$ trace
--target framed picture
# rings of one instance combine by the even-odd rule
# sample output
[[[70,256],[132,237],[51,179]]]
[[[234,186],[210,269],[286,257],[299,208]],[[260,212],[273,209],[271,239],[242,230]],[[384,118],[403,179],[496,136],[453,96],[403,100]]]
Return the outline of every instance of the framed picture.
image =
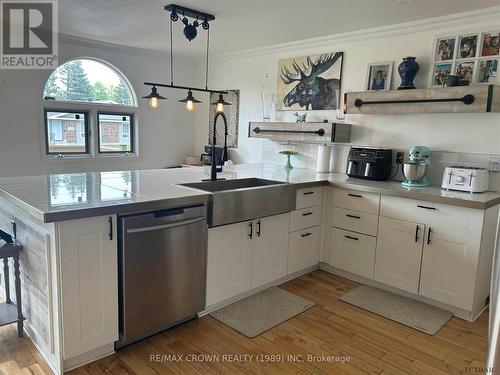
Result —
[[[365,88],[370,91],[390,90],[391,86],[392,73],[393,69],[393,61],[389,62],[384,62],[372,63],[368,64],[367,78]]]
[[[278,72],[276,102],[276,110],[291,110],[295,111],[312,110],[334,110],[338,109],[341,84],[342,65],[343,55],[342,51],[324,54],[312,55],[285,59],[278,61]]]
[[[447,38],[438,39],[436,44],[435,61],[442,61],[453,60],[455,55],[455,49],[456,37],[451,37]]]
[[[477,51],[478,39],[478,35],[468,35],[464,36],[459,36],[459,49],[457,59],[468,59],[476,57]]]
[[[474,75],[474,71],[475,63],[474,61],[465,61],[463,62],[457,62],[455,69],[455,74],[459,76],[463,79],[467,80],[471,83]]]
[[[481,52],[480,56],[484,57],[487,56],[495,56],[499,55],[500,49],[500,32],[488,32],[482,34]]]
[[[482,60],[479,62],[478,75],[478,83],[497,83],[498,59],[488,59],[486,60]]]
[[[443,86],[444,80],[444,78],[452,72],[453,64],[451,63],[441,63],[439,64],[435,64],[433,74],[433,79],[432,86]]]

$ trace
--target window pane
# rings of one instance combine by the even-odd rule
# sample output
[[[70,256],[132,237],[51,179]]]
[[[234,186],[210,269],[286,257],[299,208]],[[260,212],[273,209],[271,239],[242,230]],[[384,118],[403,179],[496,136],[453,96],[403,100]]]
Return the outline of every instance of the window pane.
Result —
[[[99,123],[99,153],[112,153],[133,152],[133,138],[132,134],[133,122],[132,124],[133,118],[131,115],[113,114],[105,114],[101,113],[98,115]]]
[[[53,72],[46,83],[44,91],[44,97],[53,99],[59,101],[72,101],[124,105],[131,106],[135,105],[131,89],[125,79],[117,72],[109,66],[101,62],[89,59],[76,59],[68,62],[62,65]]]
[[[86,113],[51,111],[46,111],[46,131],[48,152],[49,154],[80,153],[87,153]]]

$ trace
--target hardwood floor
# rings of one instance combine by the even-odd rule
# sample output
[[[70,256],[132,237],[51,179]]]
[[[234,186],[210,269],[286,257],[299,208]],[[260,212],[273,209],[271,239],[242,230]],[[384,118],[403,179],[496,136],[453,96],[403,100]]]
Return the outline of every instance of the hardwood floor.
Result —
[[[208,316],[190,322],[123,349],[118,353],[70,372],[71,375],[221,374],[439,374],[482,373],[476,369],[484,366],[487,347],[488,323],[488,312],[483,313],[474,324],[454,317],[433,337],[337,300],[337,297],[359,284],[322,271],[316,271],[307,275],[283,284],[282,288],[315,302],[316,306],[261,335],[253,339],[246,338],[214,319]],[[0,328],[0,374],[16,374],[5,370],[6,366],[21,368],[20,374],[51,374],[27,338],[18,341],[14,327]],[[256,357],[267,354],[302,356],[303,362],[286,360],[281,362],[273,362],[272,358]],[[219,361],[204,361],[197,356],[189,361],[187,355],[219,355]],[[351,360],[342,363],[330,363],[320,358],[321,354],[328,358],[344,356]],[[247,361],[236,361],[222,355],[253,355],[252,359]],[[317,361],[307,362],[307,355],[314,355]],[[152,355],[158,355],[158,361],[150,361]]]

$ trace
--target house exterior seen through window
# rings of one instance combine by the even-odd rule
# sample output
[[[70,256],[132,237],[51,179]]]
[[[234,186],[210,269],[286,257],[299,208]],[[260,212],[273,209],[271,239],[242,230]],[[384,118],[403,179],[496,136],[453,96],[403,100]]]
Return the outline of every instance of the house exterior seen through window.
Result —
[[[130,155],[136,153],[136,120],[137,102],[135,94],[127,79],[114,68],[102,61],[89,58],[83,58],[70,61],[62,65],[53,72],[48,79],[43,92],[45,112],[45,134],[46,154],[61,157],[73,155],[90,156],[109,154],[122,155]]]

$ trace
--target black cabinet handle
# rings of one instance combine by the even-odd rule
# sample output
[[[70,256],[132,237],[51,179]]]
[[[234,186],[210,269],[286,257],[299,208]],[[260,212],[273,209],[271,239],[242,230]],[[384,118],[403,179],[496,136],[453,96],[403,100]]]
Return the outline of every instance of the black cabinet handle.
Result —
[[[303,195],[310,195],[314,194],[313,190],[312,192],[304,192]]]
[[[348,193],[347,195],[351,197],[362,198],[362,196],[357,194]]]
[[[113,241],[113,222],[112,217],[110,217],[108,218],[109,230],[109,240]]]
[[[421,205],[417,205],[418,208],[426,209],[431,210],[438,210],[434,207],[427,206]]]
[[[301,234],[302,237],[307,237],[312,235],[312,233],[308,232],[309,233]]]
[[[261,220],[258,220],[257,223],[257,236],[260,237],[261,235]]]
[[[415,242],[418,242],[419,238],[419,232],[420,228],[418,224],[416,227],[415,236]]]
[[[346,214],[346,217],[348,217],[356,219],[361,219],[361,217],[359,216],[354,215],[350,214]]]
[[[427,244],[429,245],[431,242],[431,238],[432,228],[429,228],[428,233]]]
[[[358,238],[347,235],[344,236],[344,237],[351,240],[357,240],[355,241],[360,240]]]
[[[309,216],[313,214],[313,212],[306,212],[308,213],[303,213],[302,216]]]
[[[252,239],[253,237],[253,222],[250,222],[249,225],[249,239]]]

